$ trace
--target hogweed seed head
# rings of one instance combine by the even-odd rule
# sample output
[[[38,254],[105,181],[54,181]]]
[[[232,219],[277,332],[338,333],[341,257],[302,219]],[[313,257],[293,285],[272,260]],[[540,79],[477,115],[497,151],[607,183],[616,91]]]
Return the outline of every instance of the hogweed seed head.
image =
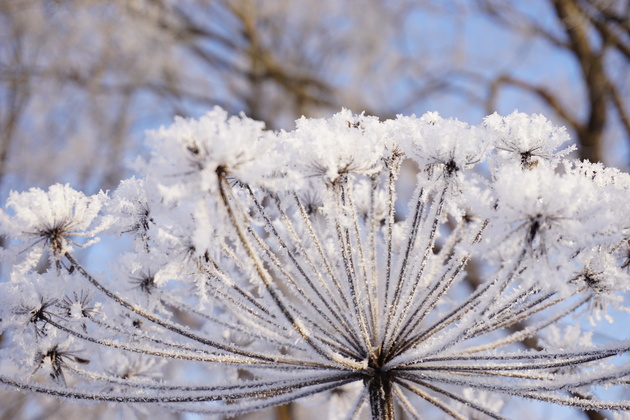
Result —
[[[402,410],[413,418],[433,410],[456,419],[483,415],[499,419],[514,396],[589,410],[630,410],[630,400],[605,398],[599,387],[623,387],[630,377],[630,339],[592,344],[588,324],[570,330],[557,327],[582,315],[593,325],[625,308],[623,298],[630,284],[628,265],[630,175],[601,166],[567,159],[567,134],[540,115],[492,115],[476,127],[432,113],[386,121],[345,110],[329,119],[300,119],[294,131],[274,133],[244,116],[230,117],[218,107],[198,120],[182,119],[149,135],[150,157],[137,165],[143,178],[127,180],[108,196],[86,197],[64,185],[10,195],[10,212],[2,212],[2,231],[9,239],[4,259],[13,265],[11,282],[0,284],[3,329],[15,332],[7,351],[26,356],[43,331],[47,337],[32,360],[52,366],[52,383],[32,382],[32,363],[0,375],[4,385],[65,398],[133,404],[157,404],[171,409],[230,416],[284,404],[317,394],[337,417],[365,415],[388,420]],[[104,234],[133,236],[133,248],[114,260],[109,274],[94,274],[80,263],[73,246],[77,237]],[[31,273],[43,247],[51,252],[57,265],[43,276]],[[399,170],[407,157],[419,167],[415,179],[404,179]],[[412,193],[406,204],[397,196],[402,183],[413,183]],[[44,300],[40,290],[47,282],[58,291]],[[37,247],[39,255],[21,260],[22,250]],[[17,305],[11,298],[19,295],[36,306]],[[21,316],[36,327],[34,334],[15,318]],[[57,343],[82,349],[81,357]]]

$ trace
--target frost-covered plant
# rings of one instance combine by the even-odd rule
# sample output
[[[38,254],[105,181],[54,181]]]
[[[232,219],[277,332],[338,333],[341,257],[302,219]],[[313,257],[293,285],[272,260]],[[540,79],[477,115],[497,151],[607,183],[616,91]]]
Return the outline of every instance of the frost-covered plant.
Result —
[[[150,157],[136,165],[143,178],[125,180],[114,192],[88,197],[62,185],[12,194],[0,220],[7,244],[2,257],[9,266],[9,280],[1,284],[1,325],[9,343],[2,350],[0,382],[11,387],[71,399],[165,406],[169,409],[232,416],[322,394],[337,418],[372,414],[373,419],[390,419],[401,410],[416,419],[431,406],[456,419],[483,416],[499,419],[508,399],[518,397],[591,410],[630,410],[630,402],[619,394],[630,378],[630,340],[604,342],[587,330],[623,309],[630,278],[629,175],[597,164],[566,159],[566,133],[541,117],[514,113],[506,117],[491,115],[479,127],[429,114],[384,121],[345,110],[328,119],[300,119],[294,132],[267,132],[260,123],[216,109],[198,120],[177,119],[173,125],[149,134]],[[113,262],[112,244],[88,255],[110,268],[103,275],[88,269],[78,252],[106,234],[134,238]],[[405,158],[420,168],[406,209],[397,197],[399,171]],[[50,259],[49,270],[42,272],[41,258]]]

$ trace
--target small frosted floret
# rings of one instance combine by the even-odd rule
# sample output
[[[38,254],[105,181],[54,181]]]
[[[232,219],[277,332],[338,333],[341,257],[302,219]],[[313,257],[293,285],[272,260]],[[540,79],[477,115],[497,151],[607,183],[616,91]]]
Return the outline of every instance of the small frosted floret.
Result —
[[[164,364],[157,359],[135,354],[113,354],[112,360],[108,360],[108,371],[115,377],[128,381],[152,379],[159,379],[162,375],[159,369]]]
[[[198,119],[176,117],[173,124],[148,133],[148,143],[153,149],[151,157],[148,161],[140,164],[140,171],[156,180],[162,187],[162,191],[168,199],[178,199],[185,195],[190,194],[217,191],[218,180],[219,176],[225,176],[256,185],[264,184],[264,180],[273,179],[275,171],[282,158],[275,149],[275,136],[264,132],[264,123],[252,120],[243,115],[228,117],[227,112],[217,107]],[[260,159],[261,155],[267,158]]]
[[[497,244],[504,252],[510,249],[506,244],[514,244],[516,249],[522,249],[523,245],[537,256],[544,254],[570,255],[572,251],[596,245],[603,234],[611,228],[608,208],[593,183],[582,177],[569,174],[559,175],[552,168],[541,167],[533,171],[522,171],[513,165],[498,169],[493,187],[494,197],[488,200],[485,207],[476,210],[493,221],[490,228],[493,233],[488,240]],[[496,204],[496,209],[490,205],[493,200]]]
[[[87,196],[80,192],[73,189],[68,185],[52,185],[47,192],[35,187],[23,193],[11,192],[7,204],[8,211],[4,211],[0,214],[3,232],[11,238],[19,242],[11,247],[15,258],[23,257],[22,262],[13,268],[23,272],[33,267],[39,260],[42,254],[46,250],[50,251],[51,257],[55,259],[72,250],[73,245],[81,247],[89,246],[99,240],[94,236],[108,226],[109,219],[103,219],[96,225],[97,219],[104,199],[104,195]]]
[[[64,372],[69,369],[74,364],[89,364],[90,360],[80,356],[82,352],[71,348],[73,341],[69,340],[61,344],[56,343],[41,347],[38,351],[35,357],[35,369],[34,374],[42,368],[49,373],[50,378],[55,382],[66,387],[66,378]]]
[[[581,269],[577,272],[572,280],[573,286],[586,288],[592,297],[589,302],[590,320],[593,325],[605,319],[609,322],[613,322],[612,312],[630,312],[630,308],[624,303],[624,295],[630,288],[627,274],[617,265],[615,257],[610,255],[605,248],[598,247],[592,250],[583,252],[576,258],[582,265]]]
[[[460,170],[469,169],[484,159],[489,150],[489,143],[481,128],[469,125],[456,119],[445,119],[435,112],[431,112],[420,117],[399,115],[396,120],[387,121],[388,132],[392,138],[396,140],[405,154],[417,163],[421,169],[426,169],[439,176],[454,177]]]
[[[146,235],[151,223],[151,217],[149,205],[143,179],[132,178],[127,180],[122,181],[113,193],[111,198],[106,205],[108,213],[115,218],[115,223],[112,230],[117,234],[130,233],[140,236]]]
[[[296,121],[297,127],[295,131],[282,134],[282,138],[290,149],[293,156],[290,161],[293,167],[306,177],[318,177],[323,179],[325,183],[332,184],[342,175],[350,174],[371,175],[380,172],[383,166],[382,158],[386,147],[386,142],[378,118],[362,115],[353,115],[350,110],[345,109],[328,119],[308,119],[304,117]]]
[[[500,159],[520,163],[524,169],[531,169],[541,162],[548,162],[557,163],[558,159],[576,149],[574,145],[561,150],[559,149],[561,145],[569,141],[570,137],[565,128],[555,126],[541,114],[529,115],[515,111],[507,116],[502,116],[496,113],[486,117],[484,121],[484,126],[495,133],[495,145]]]

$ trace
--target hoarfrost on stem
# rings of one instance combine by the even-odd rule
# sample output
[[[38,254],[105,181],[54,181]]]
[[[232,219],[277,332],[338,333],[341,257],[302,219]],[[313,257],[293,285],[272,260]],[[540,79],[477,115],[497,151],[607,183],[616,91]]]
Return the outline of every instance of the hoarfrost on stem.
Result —
[[[66,185],[12,194],[1,217],[2,234],[8,238],[2,259],[11,266],[11,281],[0,284],[1,331],[11,332],[0,382],[7,386],[64,398],[130,404],[159,404],[170,409],[229,416],[289,403],[316,394],[343,418],[368,415],[375,419],[390,419],[401,410],[416,419],[429,407],[457,419],[482,415],[499,419],[513,396],[590,410],[630,410],[630,400],[606,398],[600,387],[624,387],[630,377],[629,338],[592,345],[592,328],[623,310],[630,263],[629,175],[603,166],[566,159],[566,133],[539,115],[490,116],[476,127],[432,113],[386,121],[345,110],[328,119],[300,119],[294,132],[265,132],[261,123],[216,108],[198,120],[178,118],[172,126],[149,133],[150,158],[136,163],[143,178],[124,181],[115,192],[87,197]],[[121,253],[108,274],[95,274],[80,262],[79,249],[105,235],[134,237],[133,248]],[[419,167],[407,214],[396,212],[400,169],[407,157]],[[37,273],[35,266],[46,250],[52,263],[46,273]],[[582,317],[590,321],[579,328],[559,328]],[[538,338],[542,346],[524,349],[530,338]]]

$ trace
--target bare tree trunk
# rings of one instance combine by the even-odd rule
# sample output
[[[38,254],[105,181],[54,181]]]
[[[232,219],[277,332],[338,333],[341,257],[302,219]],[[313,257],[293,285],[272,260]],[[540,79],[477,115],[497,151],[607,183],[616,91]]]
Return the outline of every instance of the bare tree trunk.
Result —
[[[584,16],[575,0],[552,0],[558,18],[562,24],[567,35],[571,48],[580,66],[587,90],[589,111],[586,120],[577,128],[578,140],[580,144],[580,158],[598,162],[602,160],[602,141],[608,115],[607,93],[609,88],[608,78],[605,71],[603,60],[606,44],[598,50],[594,50],[589,40],[588,27],[582,23]]]

